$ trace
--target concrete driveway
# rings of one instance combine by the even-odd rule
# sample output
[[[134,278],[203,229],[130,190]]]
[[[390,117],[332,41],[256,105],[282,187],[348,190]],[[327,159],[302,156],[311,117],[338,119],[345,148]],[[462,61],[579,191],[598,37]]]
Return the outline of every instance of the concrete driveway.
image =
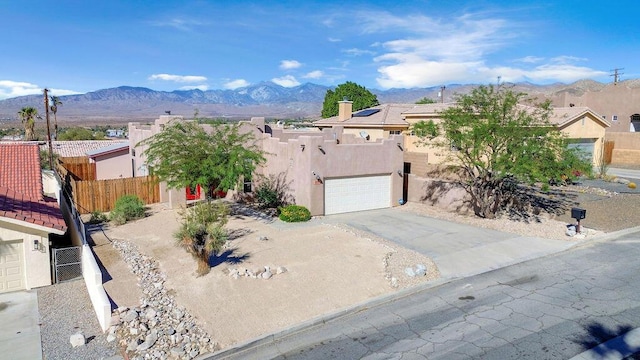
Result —
[[[325,216],[321,221],[331,224],[344,224],[375,235],[428,256],[436,263],[444,279],[464,277],[481,273],[571,248],[575,243],[532,237],[528,237],[436,219],[393,208]]]
[[[38,307],[37,290],[21,291],[0,294],[0,358],[13,359],[23,359],[27,360],[42,359],[42,352],[40,328],[39,324],[40,320]]]

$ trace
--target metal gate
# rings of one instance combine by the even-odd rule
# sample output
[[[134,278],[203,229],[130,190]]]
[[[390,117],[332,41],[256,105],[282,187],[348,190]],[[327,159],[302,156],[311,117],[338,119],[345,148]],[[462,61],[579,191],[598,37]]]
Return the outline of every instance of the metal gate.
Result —
[[[82,251],[82,247],[70,247],[66,248],[54,248],[53,252],[55,275],[55,282],[58,283],[76,279],[82,276],[82,268],[81,263]]]

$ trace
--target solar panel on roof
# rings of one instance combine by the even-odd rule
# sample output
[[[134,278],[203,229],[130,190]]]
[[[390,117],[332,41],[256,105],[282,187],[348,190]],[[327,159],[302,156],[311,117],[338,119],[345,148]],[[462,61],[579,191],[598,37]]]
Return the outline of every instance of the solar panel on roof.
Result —
[[[353,114],[353,117],[366,117],[376,113],[380,111],[380,109],[366,109]]]

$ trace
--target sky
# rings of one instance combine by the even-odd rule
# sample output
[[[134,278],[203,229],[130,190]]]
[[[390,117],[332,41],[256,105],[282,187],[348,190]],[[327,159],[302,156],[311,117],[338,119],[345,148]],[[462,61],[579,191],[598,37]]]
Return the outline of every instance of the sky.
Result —
[[[80,93],[121,86],[133,86],[165,91],[192,89],[236,89],[268,80],[288,88],[306,83],[334,86],[350,81],[371,89],[431,87],[453,84],[484,84],[500,82],[569,83],[582,79],[612,82],[613,69],[619,69],[620,80],[640,78],[640,32],[637,28],[640,0],[509,0],[335,1],[153,0],[60,0],[54,1],[0,0],[0,30],[2,34],[0,61],[0,99],[40,93],[45,87],[58,96]]]

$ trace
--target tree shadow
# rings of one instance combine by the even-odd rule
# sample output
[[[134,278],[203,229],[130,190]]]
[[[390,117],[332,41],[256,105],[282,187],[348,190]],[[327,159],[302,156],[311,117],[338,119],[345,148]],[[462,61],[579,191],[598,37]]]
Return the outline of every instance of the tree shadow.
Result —
[[[254,232],[253,230],[246,228],[238,228],[236,229],[229,229],[227,232],[229,241],[235,240],[250,234]]]
[[[619,358],[621,354],[625,358],[640,351],[640,346],[635,342],[630,343],[622,336],[634,329],[631,325],[619,325],[613,329],[599,323],[593,322],[583,327],[587,330],[588,334],[584,339],[577,340],[582,345],[585,350],[590,350],[596,354],[598,358],[608,358],[611,356]]]
[[[210,267],[214,267],[223,263],[232,264],[238,264],[244,262],[250,258],[250,254],[246,253],[239,255],[234,255],[236,249],[229,249],[217,255],[211,254],[208,261]]]
[[[514,186],[504,194],[499,213],[510,220],[528,223],[542,221],[544,213],[554,216],[562,215],[572,207],[578,205],[578,193],[564,191],[559,188],[553,188],[545,192],[534,186],[518,184]],[[459,214],[473,213],[473,207],[472,202],[462,184],[458,181],[446,179],[430,179],[423,184],[420,202],[433,206],[439,206]],[[465,192],[463,197],[452,195],[455,190]]]
[[[545,192],[533,186],[521,185],[517,185],[505,200],[504,207],[504,213],[510,220],[517,221],[521,221],[526,223],[533,222],[541,222],[543,213],[555,216],[562,215],[572,207],[578,205],[577,198],[577,194],[565,192],[558,188],[553,188]]]

